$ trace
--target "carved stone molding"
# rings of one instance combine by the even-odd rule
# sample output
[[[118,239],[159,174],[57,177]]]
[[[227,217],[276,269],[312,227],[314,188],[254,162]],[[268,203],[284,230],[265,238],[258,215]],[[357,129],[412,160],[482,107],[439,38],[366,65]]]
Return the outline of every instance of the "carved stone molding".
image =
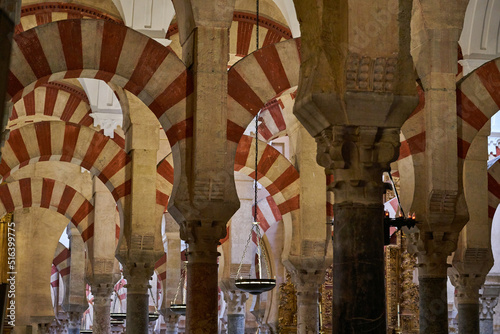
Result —
[[[366,56],[362,56],[352,52],[348,57],[347,62],[346,78],[347,90],[352,91],[379,92],[393,92],[394,88],[394,80],[396,72],[396,68],[398,59],[394,57],[392,58],[373,58]]]
[[[396,160],[399,153],[400,140],[398,128],[383,128],[363,126],[334,126],[325,130],[316,139],[318,147],[317,152],[317,162],[325,168],[326,173],[333,176],[334,181],[330,183],[328,191],[333,191],[337,203],[348,201],[367,204],[380,204],[386,187],[382,180],[382,172],[390,170],[390,163]]]

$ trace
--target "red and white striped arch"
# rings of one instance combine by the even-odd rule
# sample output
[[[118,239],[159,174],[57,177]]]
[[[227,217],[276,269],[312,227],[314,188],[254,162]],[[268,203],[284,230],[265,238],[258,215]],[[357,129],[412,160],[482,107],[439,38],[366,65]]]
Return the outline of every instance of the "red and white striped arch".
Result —
[[[265,234],[269,228],[270,228],[280,221],[282,220],[282,215],[272,196],[268,196],[264,199],[260,200],[257,204],[257,220],[262,231]],[[252,229],[252,241],[257,245],[257,237],[254,231]],[[252,212],[254,212],[255,204],[252,207]]]
[[[124,26],[102,20],[67,20],[45,24],[14,36],[12,55],[8,86],[8,98],[15,102],[38,86],[65,78],[93,78],[113,83],[128,90],[142,100],[156,115],[166,132],[172,147],[178,142],[192,136],[192,115],[186,114],[186,97],[193,92],[193,85],[190,74],[180,59],[166,48],[148,37]]]
[[[249,55],[234,65],[228,72],[228,114],[227,137],[229,142],[238,143],[246,128],[253,118],[265,105],[269,101],[286,90],[298,85],[300,62],[300,39],[293,39],[263,48]]]
[[[53,210],[69,219],[75,226],[81,234],[83,240],[87,245],[90,252],[91,250],[91,242],[94,232],[94,218],[92,214],[94,207],[84,196],[71,187],[65,184],[55,180],[47,178],[27,178],[16,181],[0,185],[0,213],[2,216],[6,213],[13,212],[22,208],[39,207]]]
[[[231,26],[229,35],[230,39],[230,53],[239,57],[243,57],[256,50],[256,15],[248,12],[235,11],[233,14],[233,22]],[[260,47],[265,47],[269,45],[281,42],[292,38],[292,34],[289,28],[273,20],[261,15],[259,18],[259,29]],[[171,47],[178,51],[181,50],[178,34],[178,24],[174,23],[169,28],[165,37],[172,40]]]
[[[86,94],[81,88],[62,81],[55,81],[46,83],[30,92],[13,105],[12,113],[7,126],[10,129],[15,129],[30,123],[43,121],[60,120],[67,122],[89,127],[95,130],[99,129],[93,125],[93,118],[89,115],[92,111]],[[115,135],[111,139],[123,149],[125,146],[125,139],[123,133],[115,131]],[[99,131],[104,134],[104,129]]]
[[[483,65],[457,83],[457,105],[458,125],[458,155],[460,159],[465,159],[470,146],[476,135],[479,131],[486,123],[500,108],[500,57]]]
[[[165,252],[162,257],[155,263],[155,268],[154,268],[156,272],[158,277],[158,281],[160,282],[166,279],[166,269],[167,269],[165,264],[167,260],[167,255]]]
[[[62,278],[70,274],[70,263],[71,251],[62,244],[58,243],[55,254],[53,262],[53,267],[54,269],[54,266],[57,271],[57,281],[59,280],[58,275],[60,274]],[[54,286],[52,283],[53,281],[51,275],[51,285]]]
[[[64,82],[50,82],[36,88],[14,104],[8,126],[10,128],[16,128],[23,125],[21,118],[39,115],[46,116],[48,121],[51,118],[82,125],[89,126],[93,125],[93,120],[90,116],[91,110],[88,99],[84,91],[80,88]]]
[[[488,172],[488,214],[489,222],[491,223],[498,206],[500,203],[500,167],[499,158],[497,158],[489,163]]]
[[[84,6],[80,4],[73,3],[53,2],[45,2],[34,4],[22,6],[20,22],[15,28],[15,33],[17,34],[35,27],[41,25],[52,22],[70,19],[99,19],[106,20],[120,24],[123,24],[123,21],[110,15],[91,7]]]
[[[298,218],[300,206],[300,178],[299,174],[293,165],[278,151],[271,146],[263,142],[259,142],[259,148],[257,166],[257,179],[266,189],[274,201],[285,225],[285,236],[291,241],[293,225],[298,222]],[[244,135],[241,139],[236,153],[235,166],[235,170],[253,178],[255,177],[255,142],[254,138]]]
[[[110,190],[116,201],[120,204],[124,197],[130,194],[130,176],[127,167],[131,159],[117,144],[108,137],[87,127],[61,122],[41,122],[27,125],[12,131],[3,149],[2,160],[0,164],[0,174],[4,180],[14,171],[30,163],[41,161],[63,161],[77,164],[85,168],[98,177]]]
[[[157,167],[156,196],[156,201],[158,213],[162,213],[166,211],[168,203],[169,198],[172,192],[173,185],[174,179],[173,158],[171,153],[159,163],[158,163]]]

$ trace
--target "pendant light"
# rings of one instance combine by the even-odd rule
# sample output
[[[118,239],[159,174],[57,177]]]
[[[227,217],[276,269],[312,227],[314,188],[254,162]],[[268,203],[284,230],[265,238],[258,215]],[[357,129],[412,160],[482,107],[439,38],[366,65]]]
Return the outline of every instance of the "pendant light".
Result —
[[[266,291],[272,290],[276,284],[276,280],[270,278],[269,264],[263,252],[264,248],[257,215],[258,189],[258,123],[260,111],[258,112],[255,118],[255,166],[254,189],[254,204],[253,221],[249,236],[239,265],[235,281],[235,284],[238,289],[256,295]],[[240,275],[242,264],[246,254],[250,241],[252,238],[252,233],[255,233],[257,240],[257,248],[256,255],[257,255],[256,272],[259,277],[253,278],[244,278]],[[259,50],[259,0],[256,0],[256,49]],[[268,278],[263,278],[262,262],[264,262]]]
[[[170,306],[170,311],[176,314],[181,315],[185,315],[186,313],[185,294],[185,284],[187,269],[187,261],[184,261],[184,270],[179,279],[179,281],[176,293],[173,301]],[[181,289],[181,285],[182,287],[181,303],[177,304],[176,302],[180,291]]]

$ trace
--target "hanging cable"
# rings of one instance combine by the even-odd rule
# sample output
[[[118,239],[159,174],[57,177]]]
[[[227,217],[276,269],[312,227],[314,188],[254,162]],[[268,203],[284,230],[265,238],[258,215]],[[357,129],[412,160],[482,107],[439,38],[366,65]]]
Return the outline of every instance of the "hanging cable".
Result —
[[[259,50],[259,0],[256,0],[256,49]]]

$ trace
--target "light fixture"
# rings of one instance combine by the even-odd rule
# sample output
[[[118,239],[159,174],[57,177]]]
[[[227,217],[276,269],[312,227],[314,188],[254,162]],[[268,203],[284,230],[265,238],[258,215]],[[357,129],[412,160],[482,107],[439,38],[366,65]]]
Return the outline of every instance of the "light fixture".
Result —
[[[184,261],[184,270],[181,274],[178,285],[176,293],[173,301],[170,306],[170,311],[176,314],[181,315],[185,315],[186,313],[185,294],[185,282],[187,270],[187,261]],[[182,292],[181,303],[178,304],[176,303],[181,287],[182,284]]]
[[[263,253],[264,248],[257,215],[258,191],[258,125],[260,112],[259,111],[255,117],[255,155],[254,200],[254,206],[253,221],[249,236],[236,274],[235,284],[238,289],[256,295],[266,291],[272,290],[276,284],[276,280],[270,278],[270,274],[269,265]],[[252,238],[252,233],[255,233],[257,240],[257,255],[258,277],[254,278],[244,278],[240,275],[242,264],[246,254],[250,241]],[[256,50],[259,50],[259,0],[256,0]],[[268,278],[263,278],[262,265],[263,260],[264,261]]]

